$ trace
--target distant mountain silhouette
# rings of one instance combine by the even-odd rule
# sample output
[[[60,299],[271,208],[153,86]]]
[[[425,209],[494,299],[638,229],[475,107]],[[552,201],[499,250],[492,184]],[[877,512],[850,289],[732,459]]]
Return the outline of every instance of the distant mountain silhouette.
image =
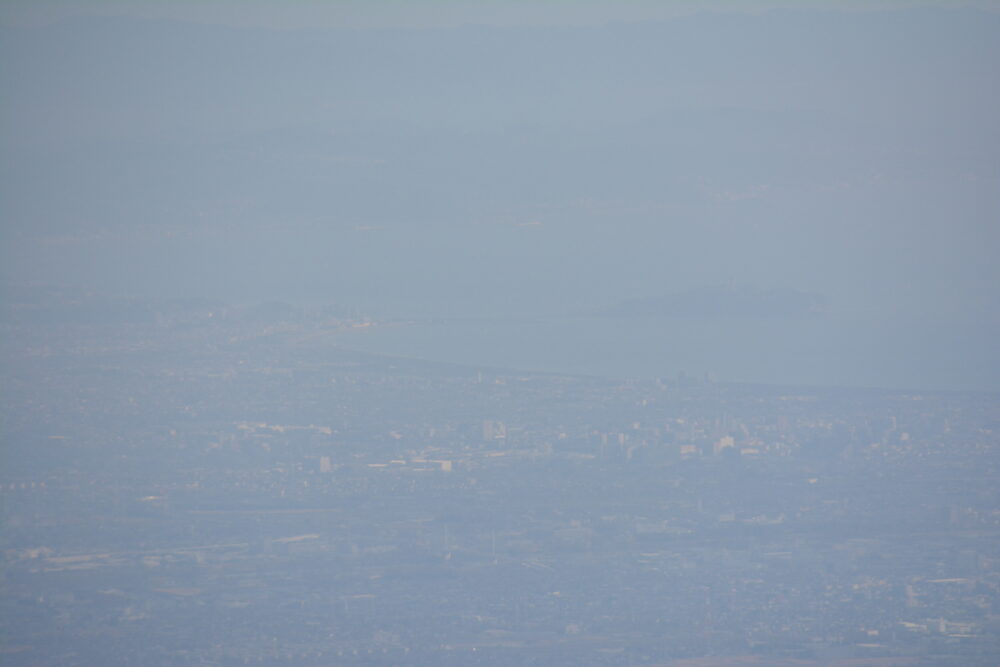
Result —
[[[602,311],[601,315],[611,317],[665,317],[683,319],[796,319],[822,316],[827,300],[823,295],[792,289],[761,289],[750,287],[708,286],[668,294],[663,296],[626,300]]]

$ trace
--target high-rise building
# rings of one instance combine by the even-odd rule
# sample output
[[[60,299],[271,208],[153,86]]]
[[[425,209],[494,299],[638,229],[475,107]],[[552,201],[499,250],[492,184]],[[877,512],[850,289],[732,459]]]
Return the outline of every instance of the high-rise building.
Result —
[[[507,438],[507,430],[506,426],[503,422],[490,420],[484,420],[483,425],[483,437],[484,441],[503,440]]]

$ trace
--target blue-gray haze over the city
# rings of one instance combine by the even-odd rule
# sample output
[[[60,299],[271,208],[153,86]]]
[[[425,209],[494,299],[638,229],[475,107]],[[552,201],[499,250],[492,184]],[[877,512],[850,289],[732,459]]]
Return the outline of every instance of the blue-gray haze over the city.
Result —
[[[587,357],[622,357],[623,372],[651,364],[657,372],[710,372],[729,380],[927,388],[1000,388],[996,337],[1000,334],[999,191],[999,15],[987,6],[903,3],[867,10],[830,3],[673,3],[673,13],[649,4],[500,3],[482,6],[386,3],[381,12],[350,3],[191,6],[53,5],[49,13],[11,2],[2,40],[2,196],[4,285],[69,285],[117,297],[207,297],[232,302],[336,303],[381,318],[486,318],[497,324],[529,317],[517,334],[470,328],[414,333],[413,339],[448,339],[445,347],[407,341],[401,332],[373,336],[358,345],[509,366],[607,374],[614,366],[592,366]],[[642,321],[587,323],[562,319],[593,316],[635,299],[722,298],[731,286],[751,301],[730,313],[722,302],[710,321],[651,305]],[[790,311],[754,310],[754,301],[799,292],[817,297],[819,324],[777,322]],[[668,349],[650,348],[647,337],[662,337]],[[640,360],[621,353],[620,335]]]
[[[0,663],[16,665],[281,664],[558,665],[993,665],[1000,656],[1000,167],[1000,5],[994,2],[673,1],[155,2],[12,0],[0,4],[0,556]]]

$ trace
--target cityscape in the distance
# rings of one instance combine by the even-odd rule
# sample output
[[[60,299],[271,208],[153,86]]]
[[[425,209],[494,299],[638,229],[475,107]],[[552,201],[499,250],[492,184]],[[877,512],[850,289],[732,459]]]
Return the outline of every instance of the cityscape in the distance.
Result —
[[[296,0],[125,1],[121,0],[2,0],[0,4],[0,667],[605,667],[998,667],[1000,656],[1000,0]]]
[[[722,383],[688,375],[642,380],[522,373],[354,353],[337,345],[338,333],[364,323],[316,313],[283,320],[275,307],[214,312],[190,304],[130,325],[25,322],[6,327],[5,467],[0,482],[4,511],[4,663],[9,664],[315,665],[352,664],[992,665],[1000,643],[1000,491],[996,486],[1000,432],[996,394],[759,386]]]

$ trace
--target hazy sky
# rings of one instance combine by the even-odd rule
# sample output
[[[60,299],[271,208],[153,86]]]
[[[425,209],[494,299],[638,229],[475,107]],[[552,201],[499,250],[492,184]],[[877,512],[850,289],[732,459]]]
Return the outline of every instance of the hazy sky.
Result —
[[[3,112],[0,118],[0,182],[4,283],[69,284],[130,295],[206,295],[225,299],[347,300],[386,313],[509,314],[571,312],[725,282],[826,294],[833,313],[880,322],[949,321],[965,332],[1000,332],[999,115],[1000,18],[993,3],[810,3],[401,3],[107,3],[5,3],[0,58]]]
[[[974,8],[996,12],[999,3],[989,0],[633,0],[613,2],[606,0],[482,0],[474,2],[455,0],[381,0],[377,2],[362,0],[302,0],[292,3],[280,3],[269,0],[148,2],[118,1],[93,2],[41,0],[37,2],[5,2],[2,16],[5,23],[25,25],[46,23],[72,16],[93,15],[175,19],[215,24],[253,26],[272,28],[335,27],[452,27],[473,24],[507,26],[542,25],[578,25],[659,20],[702,12],[756,14],[776,9],[834,9],[842,11],[866,11],[928,7],[951,8]]]

